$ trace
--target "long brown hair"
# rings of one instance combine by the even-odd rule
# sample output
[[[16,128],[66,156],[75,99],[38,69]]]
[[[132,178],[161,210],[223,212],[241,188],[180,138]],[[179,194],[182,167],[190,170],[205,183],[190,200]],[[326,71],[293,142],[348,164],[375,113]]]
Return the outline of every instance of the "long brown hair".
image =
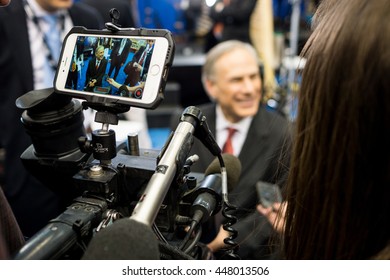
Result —
[[[287,199],[288,203],[285,234],[283,242],[284,251],[286,259],[351,259],[390,258],[389,242],[390,238],[390,0],[339,0],[322,15],[304,49],[302,54],[307,60],[302,76],[295,141],[287,189]]]

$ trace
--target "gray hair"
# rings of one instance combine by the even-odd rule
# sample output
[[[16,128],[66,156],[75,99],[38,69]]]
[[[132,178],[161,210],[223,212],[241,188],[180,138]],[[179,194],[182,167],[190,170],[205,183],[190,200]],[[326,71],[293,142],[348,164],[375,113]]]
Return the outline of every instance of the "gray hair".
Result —
[[[95,50],[95,54],[98,50],[102,49],[105,50],[105,47],[102,45],[98,45]]]
[[[250,53],[259,64],[260,65],[257,53],[253,46],[248,43],[236,40],[230,40],[218,44],[215,46],[207,53],[205,62],[202,68],[202,82],[204,87],[206,80],[213,80],[215,73],[215,65],[219,58],[226,54],[238,49],[246,50],[249,54]]]

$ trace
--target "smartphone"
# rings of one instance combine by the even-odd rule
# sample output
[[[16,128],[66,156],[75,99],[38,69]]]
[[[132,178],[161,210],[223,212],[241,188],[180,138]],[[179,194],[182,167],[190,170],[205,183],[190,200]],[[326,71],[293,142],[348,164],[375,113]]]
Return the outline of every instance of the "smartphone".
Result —
[[[96,103],[117,103],[142,108],[156,108],[164,97],[163,93],[174,54],[174,43],[171,33],[164,29],[140,29],[122,30],[114,32],[107,30],[89,30],[82,27],[74,27],[65,38],[54,82],[54,88],[56,92]]]
[[[282,197],[280,189],[278,185],[262,181],[258,181],[256,184],[257,194],[258,194],[259,202],[263,207],[267,208],[272,207],[272,205],[276,202],[282,202]]]

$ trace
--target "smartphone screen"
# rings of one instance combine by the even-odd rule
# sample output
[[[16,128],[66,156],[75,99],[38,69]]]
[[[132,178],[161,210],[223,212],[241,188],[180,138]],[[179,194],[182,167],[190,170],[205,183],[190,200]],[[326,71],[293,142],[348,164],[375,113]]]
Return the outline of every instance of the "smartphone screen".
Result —
[[[116,102],[146,108],[155,101],[159,93],[166,68],[166,60],[169,44],[167,39],[163,37],[144,37],[116,35],[104,35],[72,33],[66,39],[54,84],[56,91],[92,101],[94,97],[104,97],[105,102]]]
[[[278,202],[282,202],[282,197],[279,186],[275,184],[268,183],[266,182],[260,181],[256,183],[257,194],[258,192],[259,203],[263,205],[266,208],[272,207],[273,203]]]

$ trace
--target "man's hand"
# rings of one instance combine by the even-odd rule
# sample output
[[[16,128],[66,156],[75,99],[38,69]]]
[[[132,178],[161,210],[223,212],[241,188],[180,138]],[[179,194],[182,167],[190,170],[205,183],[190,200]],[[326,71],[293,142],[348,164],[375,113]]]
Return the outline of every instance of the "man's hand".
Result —
[[[96,79],[92,79],[89,83],[88,86],[90,87],[94,87],[96,82],[98,81]]]

